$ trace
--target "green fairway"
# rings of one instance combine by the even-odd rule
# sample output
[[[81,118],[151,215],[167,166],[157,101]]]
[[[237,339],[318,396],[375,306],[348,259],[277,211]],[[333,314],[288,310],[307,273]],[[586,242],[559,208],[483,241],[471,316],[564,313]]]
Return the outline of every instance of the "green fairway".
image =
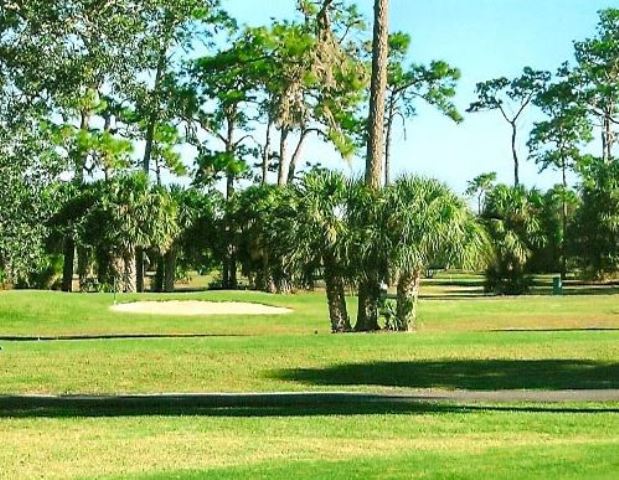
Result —
[[[408,335],[382,334],[330,335],[323,293],[275,296],[251,292],[205,292],[164,296],[148,295],[121,296],[120,301],[175,299],[234,300],[290,307],[294,312],[280,316],[251,316],[173,317],[111,313],[112,296],[25,292],[0,292],[0,336],[32,337],[121,335],[128,338],[75,339],[55,341],[0,341],[0,394],[101,394],[191,392],[258,392],[341,391],[407,393],[448,390],[512,391],[603,390],[619,388],[619,309],[616,296],[431,299],[422,300],[420,332]],[[70,408],[70,402],[57,408],[13,409],[2,411],[1,425],[0,478],[314,478],[579,478],[614,478],[619,468],[615,452],[619,450],[619,403],[503,404],[422,401],[408,404],[387,401],[344,405],[283,406],[279,408],[165,408],[126,410],[121,407],[103,410]],[[141,333],[158,338],[130,338]],[[445,286],[452,293],[458,286]]]
[[[0,451],[3,478],[156,478],[239,478],[481,478],[613,478],[619,468],[616,452],[618,448],[619,404],[583,407],[569,406],[545,411],[530,405],[505,410],[458,408],[424,405],[408,408],[380,405],[369,408],[339,408],[329,413],[298,408],[271,410],[225,410],[199,416],[117,416],[105,418],[56,417],[3,419],[0,423],[3,447]]]

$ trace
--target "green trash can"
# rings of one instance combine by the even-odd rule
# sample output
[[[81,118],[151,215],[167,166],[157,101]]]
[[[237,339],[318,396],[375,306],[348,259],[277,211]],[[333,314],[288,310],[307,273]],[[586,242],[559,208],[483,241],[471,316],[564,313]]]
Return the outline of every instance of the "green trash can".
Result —
[[[563,285],[562,278],[559,276],[553,278],[553,295],[558,296],[563,295]]]

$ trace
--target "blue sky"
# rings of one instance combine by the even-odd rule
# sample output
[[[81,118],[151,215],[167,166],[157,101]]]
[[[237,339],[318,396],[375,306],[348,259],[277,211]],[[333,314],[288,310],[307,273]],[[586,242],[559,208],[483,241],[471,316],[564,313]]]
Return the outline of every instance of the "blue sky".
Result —
[[[474,98],[474,87],[477,82],[499,76],[516,76],[525,65],[554,71],[564,60],[572,60],[572,42],[595,34],[598,9],[619,6],[618,0],[391,0],[390,22],[392,31],[405,31],[414,38],[410,61],[425,62],[435,59],[445,60],[461,69],[463,74],[456,102],[463,112]],[[492,113],[468,115],[462,125],[455,125],[430,109],[420,106],[418,116],[407,124],[405,139],[402,131],[396,132],[393,149],[394,172],[411,172],[439,178],[462,192],[468,180],[482,172],[497,171],[500,181],[511,183],[513,179],[509,132],[509,128],[500,117]],[[268,24],[271,18],[289,17],[294,14],[295,0],[223,0],[223,5],[239,22],[254,25]],[[329,166],[356,172],[362,170],[363,160],[358,158],[348,165],[326,146],[315,142],[307,149],[306,160],[318,160]],[[527,160],[522,166],[521,175],[524,184],[544,188],[560,181],[557,173],[549,172],[540,175],[536,166]],[[536,114],[531,111],[524,120],[520,149],[522,158],[526,157],[526,133]],[[361,11],[371,20],[373,0],[357,0]]]

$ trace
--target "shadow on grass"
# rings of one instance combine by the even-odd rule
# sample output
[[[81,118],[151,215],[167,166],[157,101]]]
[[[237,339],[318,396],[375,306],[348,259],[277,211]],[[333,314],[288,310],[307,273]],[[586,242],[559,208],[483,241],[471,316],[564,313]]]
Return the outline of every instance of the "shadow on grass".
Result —
[[[523,404],[498,405],[494,404],[460,403],[442,399],[438,396],[432,399],[427,397],[334,393],[304,394],[232,395],[222,398],[218,395],[156,395],[144,397],[103,397],[98,399],[73,397],[0,397],[0,418],[49,418],[155,416],[263,417],[353,416],[360,415],[393,415],[467,413],[482,412],[565,413],[585,414],[598,413],[619,413],[619,407],[599,405],[574,406],[554,404],[539,405]]]
[[[0,341],[15,342],[40,342],[71,341],[111,340],[170,339],[192,339],[209,338],[246,337],[250,335],[234,334],[227,334],[223,335],[213,334],[97,334],[91,335],[70,335],[48,336],[0,336]]]
[[[308,385],[333,386],[348,386],[355,385],[410,388],[432,388],[478,390],[485,391],[526,389],[543,390],[599,389],[619,389],[619,363],[610,363],[576,360],[445,360],[443,361],[404,361],[380,362],[338,365],[326,368],[288,369],[274,372],[273,376],[280,380],[291,381]]]
[[[619,328],[607,327],[583,327],[581,328],[515,328],[499,329],[489,330],[490,332],[497,333],[550,333],[573,332],[619,332]]]

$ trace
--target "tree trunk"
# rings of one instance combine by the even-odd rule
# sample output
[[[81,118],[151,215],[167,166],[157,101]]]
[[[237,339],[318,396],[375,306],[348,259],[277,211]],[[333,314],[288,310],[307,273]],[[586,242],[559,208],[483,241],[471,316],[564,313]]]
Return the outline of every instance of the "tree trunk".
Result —
[[[78,245],[77,252],[78,260],[77,264],[77,268],[79,281],[79,285],[80,291],[85,292],[88,287],[88,281],[91,273],[90,268],[90,255],[88,250],[84,247]]]
[[[355,327],[355,331],[360,332],[368,332],[381,330],[378,323],[378,303],[380,292],[379,283],[377,279],[363,280],[359,285],[358,302],[358,308],[357,321]]]
[[[276,287],[276,292],[281,295],[287,295],[291,293],[292,291],[292,286],[289,279],[285,276],[281,276],[275,281]]]
[[[344,281],[341,276],[334,273],[331,267],[325,265],[325,282],[332,333],[338,333],[349,332],[352,330],[349,316],[348,317],[345,293]]]
[[[73,292],[73,275],[74,267],[75,247],[75,243],[71,237],[67,236],[64,240],[63,250],[64,258],[63,270],[62,287],[62,291],[67,292]]]
[[[169,293],[174,292],[175,286],[175,282],[177,251],[176,247],[172,246],[169,251],[165,254],[164,259],[165,266],[164,269],[165,272],[164,277],[164,291]]]
[[[123,257],[116,253],[112,253],[111,256],[110,266],[113,286],[116,292],[123,292],[125,289],[125,265]]]
[[[561,251],[561,278],[565,281],[567,274],[567,253],[566,249],[567,235],[567,228],[568,206],[565,197],[567,190],[567,163],[564,158],[562,165],[562,179],[564,191],[562,198],[562,228]]]
[[[163,256],[159,255],[157,259],[157,266],[156,271],[151,290],[155,292],[163,292],[164,288],[165,265]]]
[[[406,273],[401,276],[398,282],[397,291],[396,319],[398,331],[406,331],[411,332],[416,330],[417,309],[420,281],[421,276],[419,271],[414,272]]]
[[[270,156],[271,141],[271,137],[273,121],[269,115],[267,127],[266,132],[265,146],[263,151],[262,168],[262,184],[266,186],[268,175],[268,171]]]
[[[137,293],[136,280],[137,273],[136,270],[136,250],[134,246],[130,246],[124,253],[124,265],[125,269],[124,274],[124,291],[127,293]]]
[[[386,124],[385,154],[385,169],[384,174],[385,178],[384,182],[385,186],[389,185],[391,181],[391,157],[392,135],[393,125],[395,114],[395,99],[392,92],[389,102],[389,110],[387,115]]]
[[[236,248],[232,220],[229,214],[227,214],[225,229],[226,241],[226,254],[224,270],[224,288],[229,289],[234,289],[238,288],[237,275]],[[234,139],[234,135],[236,124],[237,108],[234,106],[226,110],[226,118],[227,128],[225,144],[226,153],[231,157],[235,156],[236,152],[236,145]],[[226,198],[227,202],[231,202],[235,194],[235,178],[232,173],[228,173],[226,180]]]
[[[384,131],[385,99],[387,84],[388,46],[389,25],[388,18],[389,0],[375,0],[374,13],[373,55],[368,127],[368,139],[366,165],[366,183],[375,188],[380,188],[382,181],[382,176],[384,145]]]
[[[137,292],[142,293],[145,291],[145,256],[143,248],[136,248],[136,286]]]
[[[299,139],[299,141],[292,156],[288,171],[288,183],[293,183],[296,173],[297,166],[299,161],[302,156],[303,151],[303,147],[306,139],[309,134],[309,130],[303,130]]]
[[[280,134],[280,143],[279,154],[280,160],[278,174],[278,186],[282,186],[286,185],[288,176],[287,149],[287,140],[289,133],[288,127],[282,127]]]
[[[97,275],[97,279],[99,286],[110,285],[113,281],[111,269],[111,259],[108,251],[107,251],[99,247],[96,252]]]
[[[517,127],[515,122],[511,122],[512,130],[512,135],[511,144],[514,166],[514,178],[515,186],[518,187],[520,183],[519,174],[519,160],[517,152]]]

